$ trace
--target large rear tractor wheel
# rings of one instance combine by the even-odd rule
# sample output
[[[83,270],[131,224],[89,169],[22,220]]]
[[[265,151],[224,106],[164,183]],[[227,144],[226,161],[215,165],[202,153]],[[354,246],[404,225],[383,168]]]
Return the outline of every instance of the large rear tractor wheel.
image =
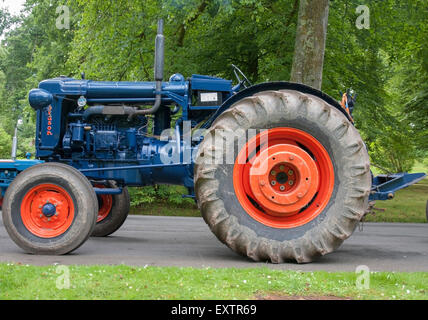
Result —
[[[367,209],[371,182],[369,160],[365,146],[357,130],[341,112],[318,97],[291,90],[265,91],[239,101],[216,119],[200,146],[195,166],[195,185],[196,197],[204,219],[218,239],[235,251],[256,261],[269,261],[276,263],[295,260],[300,263],[310,262],[317,257],[334,251],[344,240],[350,236]]]
[[[104,237],[109,235],[115,232],[122,226],[126,219],[128,215],[130,208],[130,199],[128,189],[124,187],[121,194],[115,195],[97,195],[99,208],[97,223],[91,236],[98,237]],[[115,188],[116,186],[114,182],[108,182],[108,188]],[[106,187],[103,185],[97,185],[96,183],[95,187],[101,188]]]
[[[72,167],[58,163],[46,163],[31,167],[18,175],[9,186],[5,194],[2,213],[4,226],[14,242],[28,253],[57,255],[66,254],[76,249],[88,239],[95,226],[98,210],[98,205],[96,196],[92,186],[85,176]]]

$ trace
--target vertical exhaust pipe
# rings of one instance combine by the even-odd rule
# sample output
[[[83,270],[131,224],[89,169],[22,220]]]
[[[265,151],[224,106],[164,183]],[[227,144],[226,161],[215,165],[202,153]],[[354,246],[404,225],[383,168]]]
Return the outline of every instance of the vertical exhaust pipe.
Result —
[[[163,19],[160,19],[158,22],[157,34],[155,42],[155,60],[154,71],[155,81],[160,82],[158,81],[163,82],[164,68],[164,44],[163,25],[164,27]]]
[[[158,22],[157,31],[157,35],[155,41],[155,50],[154,73],[154,78],[156,83],[155,90],[155,102],[152,108],[148,109],[140,110],[135,111],[129,118],[132,118],[133,116],[140,115],[154,114],[158,111],[161,105],[161,96],[162,84],[164,72],[164,47],[165,39],[163,33],[163,29],[164,23],[162,18]]]
[[[14,134],[12,141],[11,159],[15,161],[17,156],[18,138],[18,122],[15,127]]]

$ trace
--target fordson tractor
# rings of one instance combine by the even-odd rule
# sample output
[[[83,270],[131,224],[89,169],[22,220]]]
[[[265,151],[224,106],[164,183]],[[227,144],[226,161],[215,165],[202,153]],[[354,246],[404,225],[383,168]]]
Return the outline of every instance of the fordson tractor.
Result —
[[[367,148],[354,125],[350,109],[326,94],[305,85],[286,82],[271,82],[253,85],[237,67],[233,66],[238,83],[211,76],[194,75],[187,79],[178,73],[163,82],[164,54],[163,22],[159,20],[155,46],[154,82],[110,82],[62,77],[43,81],[29,93],[29,103],[36,113],[35,159],[19,160],[1,160],[0,165],[0,181],[3,223],[12,240],[28,253],[58,255],[69,253],[79,247],[91,236],[109,236],[123,224],[129,212],[130,202],[127,187],[160,184],[184,185],[188,191],[187,197],[194,197],[206,223],[219,240],[236,252],[257,261],[280,263],[286,261],[309,262],[336,249],[349,237],[368,210],[369,201],[385,200],[393,197],[395,191],[421,179],[425,175],[404,173],[372,177]]]

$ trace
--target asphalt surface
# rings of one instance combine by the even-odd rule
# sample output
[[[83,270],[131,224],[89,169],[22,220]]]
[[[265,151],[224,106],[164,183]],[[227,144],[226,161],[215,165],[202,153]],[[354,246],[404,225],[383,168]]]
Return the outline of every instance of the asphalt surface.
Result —
[[[122,264],[144,266],[181,266],[204,267],[256,267],[265,266],[275,269],[289,269],[307,271],[321,270],[332,271],[354,271],[358,265],[366,265],[373,271],[428,271],[428,224],[376,223],[365,223],[362,231],[357,230],[338,250],[321,258],[317,261],[309,264],[286,263],[277,265],[266,263],[256,263],[235,253],[218,241],[201,218],[175,217],[129,216],[122,228],[114,234],[105,238],[91,238],[82,246],[72,253],[64,256],[41,256],[26,254],[11,241],[0,218],[0,262],[10,262],[35,265],[66,264],[92,265],[97,264]]]

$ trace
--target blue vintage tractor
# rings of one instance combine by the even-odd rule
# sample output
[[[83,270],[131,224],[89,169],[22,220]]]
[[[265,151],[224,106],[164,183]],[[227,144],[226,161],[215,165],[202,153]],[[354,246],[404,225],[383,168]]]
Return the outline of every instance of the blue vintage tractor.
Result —
[[[234,66],[238,84],[232,86],[232,81],[210,76],[194,75],[187,79],[178,73],[163,82],[164,48],[163,24],[160,20],[156,39],[155,82],[102,82],[62,77],[43,81],[29,93],[29,102],[37,114],[35,143],[36,151],[35,160],[4,160],[0,162],[0,184],[5,228],[15,243],[29,253],[61,255],[75,250],[91,236],[107,236],[116,231],[126,219],[130,206],[127,186],[143,186],[157,184],[173,184],[187,187],[189,197],[194,197],[206,222],[217,238],[233,250],[254,260],[278,263],[289,260],[308,262],[335,249],[352,234],[357,224],[367,212],[369,201],[390,199],[395,191],[423,178],[423,174],[402,174],[372,177],[366,147],[355,127],[349,109],[324,93],[304,85],[286,82],[272,82],[252,85],[241,71]]]

